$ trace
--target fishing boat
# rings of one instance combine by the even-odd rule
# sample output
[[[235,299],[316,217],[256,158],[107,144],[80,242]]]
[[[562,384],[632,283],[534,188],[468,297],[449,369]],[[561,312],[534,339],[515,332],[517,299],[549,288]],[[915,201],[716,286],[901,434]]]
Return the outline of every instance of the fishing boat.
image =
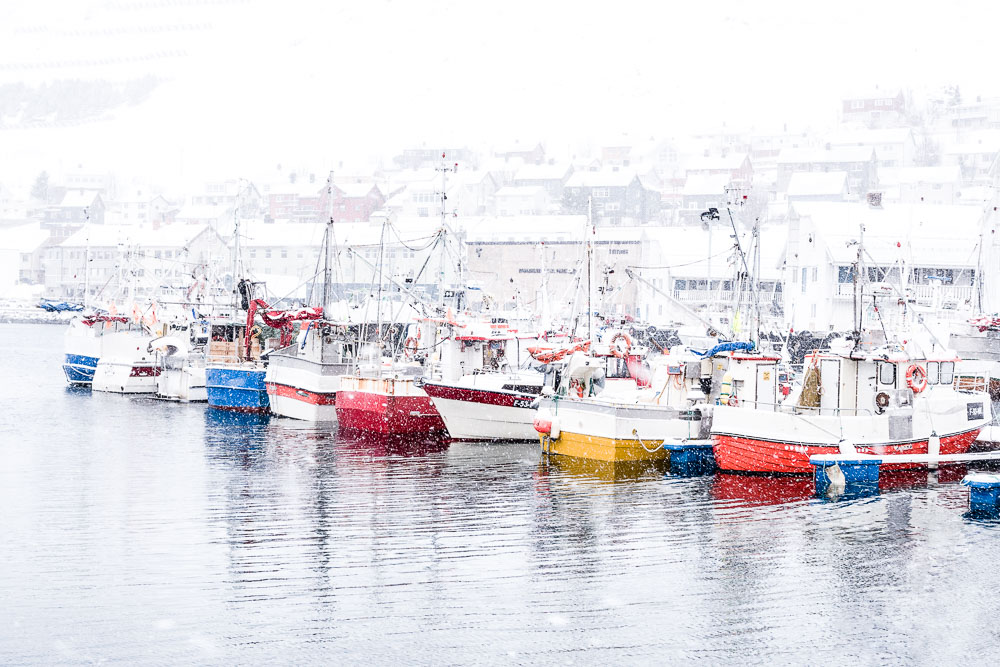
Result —
[[[537,437],[533,424],[537,399],[545,382],[546,375],[535,368],[523,369],[520,360],[522,353],[542,355],[551,362],[575,351],[586,349],[587,344],[559,348],[548,345],[543,346],[536,335],[524,335],[509,327],[506,318],[492,317],[488,321],[470,322],[465,328],[456,330],[442,343],[440,364],[435,368],[435,378],[422,381],[421,387],[430,396],[452,439],[464,440],[515,441],[530,441]]]
[[[382,376],[347,375],[341,378],[336,401],[337,420],[342,429],[392,436],[440,436],[445,434],[446,427],[430,397],[416,382],[422,374],[422,368],[417,367],[397,367]]]
[[[713,448],[717,465],[722,470],[759,473],[812,474],[809,457],[816,454],[859,453],[890,457],[895,454],[959,454],[967,452],[983,427],[992,420],[985,383],[955,386],[955,355],[946,355],[918,359],[897,346],[889,345],[867,350],[847,349],[814,352],[806,356],[806,370],[799,399],[792,405],[778,403],[775,389],[776,359],[733,356],[729,365],[731,395],[715,409],[712,430]],[[888,469],[899,468],[902,464],[885,464]]]
[[[62,366],[67,382],[72,385],[91,386],[102,351],[105,336],[126,328],[130,322],[128,318],[102,313],[73,318],[64,336],[64,362]]]
[[[357,347],[354,330],[349,327],[318,319],[323,312],[323,308],[294,315],[264,313],[283,333],[277,349],[269,352],[265,383],[272,414],[312,422],[333,422],[337,419],[335,403],[342,376],[351,372],[353,365],[353,354]],[[323,277],[320,301],[325,309],[331,300],[332,275],[331,257],[334,247],[332,216],[325,230],[321,251],[323,258]],[[292,340],[290,324],[299,319],[312,319]],[[332,187],[332,172],[327,184],[328,192]]]
[[[341,384],[341,378],[352,370],[352,356],[348,351],[355,348],[349,343],[351,334],[347,326],[339,326],[326,322],[310,322],[300,333],[297,339],[269,353],[265,382],[272,413],[282,416],[313,422],[336,422],[336,396]]]
[[[150,342],[167,329],[167,324],[158,320],[156,303],[152,302],[143,310],[133,303],[132,326],[126,329],[104,334],[101,355],[96,367],[92,385],[94,391],[128,394],[152,394],[156,392],[157,380],[160,370],[156,362],[155,353],[149,346]]]
[[[167,335],[151,340],[148,347],[154,353],[158,370],[156,396],[161,399],[182,402],[207,402],[206,375],[206,357],[210,326],[208,320],[200,320],[183,327],[178,327]]]
[[[544,454],[600,461],[610,464],[630,462],[666,462],[670,452],[662,446],[667,442],[701,441],[707,438],[713,405],[707,392],[717,368],[711,355],[702,358],[687,350],[679,348],[649,363],[637,349],[624,355],[618,350],[590,353],[577,352],[570,360],[559,388],[554,395],[542,399],[534,423]]]
[[[206,398],[210,407],[241,412],[267,412],[269,405],[265,384],[265,368],[262,360],[259,337],[260,329],[223,318],[210,323],[210,333],[205,371]]]
[[[853,266],[855,296],[854,331],[848,337],[838,339],[826,350],[815,350],[806,355],[801,389],[796,399],[780,401],[777,394],[778,358],[764,355],[731,355],[725,380],[729,385],[714,412],[711,438],[717,467],[729,471],[776,474],[813,474],[810,456],[821,454],[874,454],[890,460],[893,455],[965,453],[992,417],[985,379],[979,382],[956,382],[957,355],[940,344],[932,333],[930,342],[918,340],[911,330],[903,340],[892,334],[892,308],[906,309],[906,301],[880,284],[868,284],[863,225],[857,245],[857,258]],[[885,463],[883,468],[896,469],[921,465]]]
[[[156,363],[155,354],[149,347],[150,341],[155,337],[143,330],[132,330],[115,332],[104,337],[101,355],[95,370],[92,385],[93,391],[128,394],[156,394],[157,380],[160,370]]]

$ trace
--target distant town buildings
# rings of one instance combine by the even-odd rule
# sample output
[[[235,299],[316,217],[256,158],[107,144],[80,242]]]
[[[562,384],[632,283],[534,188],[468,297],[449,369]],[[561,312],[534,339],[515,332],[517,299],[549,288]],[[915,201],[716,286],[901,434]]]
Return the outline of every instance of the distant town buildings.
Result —
[[[528,139],[480,150],[458,145],[408,147],[374,170],[285,168],[255,179],[219,179],[179,193],[79,166],[65,172],[40,175],[29,191],[0,183],[0,289],[17,283],[54,298],[97,300],[130,283],[136,295],[181,294],[201,280],[231,285],[237,222],[245,266],[279,298],[307,300],[324,260],[320,244],[332,220],[334,269],[340,294],[366,295],[380,271],[397,289],[434,294],[445,279],[459,280],[499,308],[566,309],[580,300],[580,274],[588,237],[595,249],[597,281],[606,312],[658,322],[669,321],[671,309],[655,292],[702,310],[733,299],[733,228],[726,209],[746,225],[759,222],[762,251],[761,281],[767,311],[801,329],[820,329],[844,325],[851,275],[849,246],[863,221],[881,279],[904,278],[914,303],[961,304],[970,301],[977,254],[970,251],[988,225],[1000,182],[1000,98],[962,100],[956,88],[917,106],[905,91],[887,88],[843,98],[836,127],[743,129],[731,126],[691,136],[612,138],[577,154]],[[629,280],[628,271],[640,271],[646,284]]]

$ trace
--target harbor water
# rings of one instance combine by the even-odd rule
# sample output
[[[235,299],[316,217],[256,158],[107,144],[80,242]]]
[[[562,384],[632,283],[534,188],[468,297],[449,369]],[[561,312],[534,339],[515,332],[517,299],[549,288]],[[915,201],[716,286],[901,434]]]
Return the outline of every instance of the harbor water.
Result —
[[[238,416],[206,408],[68,388],[62,378],[62,326],[6,324],[0,326],[0,657],[3,664],[484,664],[817,663],[939,663],[985,658],[1000,648],[995,574],[1000,557],[1000,524],[967,517],[968,490],[958,484],[964,470],[910,473],[890,481],[877,496],[834,502],[814,497],[812,480],[722,475],[682,477],[661,471],[614,474],[540,456],[538,444],[387,444],[348,438],[286,419]]]

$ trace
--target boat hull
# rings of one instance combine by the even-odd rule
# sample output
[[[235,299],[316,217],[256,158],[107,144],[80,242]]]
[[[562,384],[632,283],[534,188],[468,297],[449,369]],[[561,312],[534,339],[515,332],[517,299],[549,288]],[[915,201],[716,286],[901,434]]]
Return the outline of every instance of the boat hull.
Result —
[[[363,391],[342,391],[337,394],[336,407],[337,418],[341,428],[383,435],[430,435],[441,434],[446,431],[446,427],[428,395],[421,396],[409,395],[399,396]]]
[[[157,381],[157,398],[182,402],[207,402],[206,375],[204,367],[196,366],[184,366],[179,368],[168,368],[162,369]]]
[[[661,447],[666,440],[680,441],[705,438],[711,415],[707,407],[691,410],[680,410],[667,406],[627,403],[596,399],[583,400],[562,400],[556,404],[547,401],[537,415],[540,421],[549,420],[552,427],[549,433],[541,433],[539,437],[543,453],[609,462],[664,461],[669,457],[669,452]]]
[[[854,447],[858,453],[890,457],[894,455],[927,454],[932,433],[937,433],[940,443],[939,454],[961,454],[967,452],[987,422],[984,407],[989,402],[985,394],[922,401],[910,412],[897,417],[891,414],[855,416],[813,415],[723,406],[715,407],[711,437],[716,464],[720,470],[772,474],[813,474],[815,468],[808,462],[812,455],[841,453],[841,444]],[[883,469],[921,468],[921,464],[902,464],[884,463]]]
[[[208,404],[212,408],[245,412],[267,412],[269,408],[269,401],[265,386],[265,371],[255,366],[250,368],[230,367],[206,367],[206,391]]]
[[[424,383],[422,387],[431,398],[445,425],[451,438],[459,440],[486,440],[533,441],[538,435],[533,426],[533,421],[537,411],[531,405],[537,397],[530,394],[430,383]]]
[[[336,406],[336,395],[340,385],[340,379],[347,369],[346,363],[319,363],[307,359],[282,355],[271,355],[265,379],[271,412],[276,415],[312,422],[331,423],[337,421]]]
[[[271,412],[276,415],[312,422],[333,422],[337,421],[336,406],[336,391],[326,392],[311,391],[305,388],[274,382],[267,382],[266,386]]]
[[[812,475],[815,469],[809,462],[809,456],[824,454],[840,454],[839,446],[810,444],[715,434],[713,438],[713,450],[719,470],[776,474]],[[855,447],[859,453],[889,457],[893,455],[928,454],[928,439],[904,442],[886,443]],[[977,428],[969,431],[940,437],[940,454],[965,454],[981,430]],[[884,463],[881,467],[887,470],[921,467],[925,464],[900,464]]]
[[[112,360],[105,357],[98,362],[91,386],[94,391],[127,394],[152,394],[157,392],[157,378],[161,370],[147,361]]]
[[[62,367],[68,383],[74,385],[91,385],[95,374],[99,359],[96,357],[67,353]]]

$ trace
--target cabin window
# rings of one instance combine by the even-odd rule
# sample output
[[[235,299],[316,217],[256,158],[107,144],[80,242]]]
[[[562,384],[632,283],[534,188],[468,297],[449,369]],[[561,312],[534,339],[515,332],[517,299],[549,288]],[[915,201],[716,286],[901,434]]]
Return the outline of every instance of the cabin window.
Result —
[[[895,364],[889,363],[879,363],[878,374],[878,380],[881,385],[895,385],[896,381],[896,368]]]
[[[954,362],[940,362],[940,384],[952,384],[954,380],[954,374],[955,366]]]
[[[928,361],[926,366],[927,374],[927,381],[929,385],[934,385],[939,383],[939,362]]]

